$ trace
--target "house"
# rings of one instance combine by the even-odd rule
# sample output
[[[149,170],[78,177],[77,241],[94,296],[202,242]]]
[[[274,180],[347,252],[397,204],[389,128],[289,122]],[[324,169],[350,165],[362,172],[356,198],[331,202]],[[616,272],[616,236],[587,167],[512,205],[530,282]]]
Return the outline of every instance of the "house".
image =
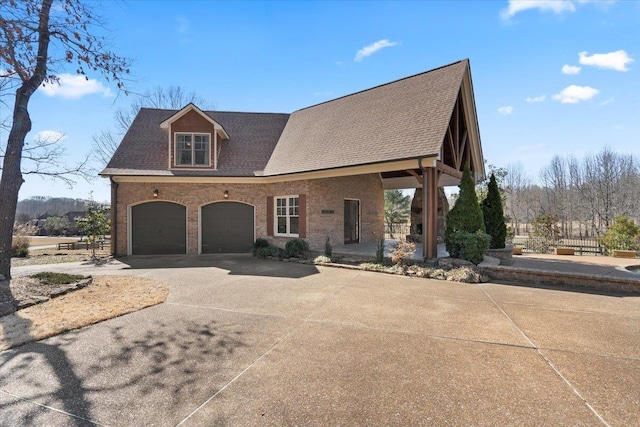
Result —
[[[307,239],[312,249],[321,249],[328,237],[333,245],[376,241],[383,236],[383,190],[398,188],[423,188],[424,255],[429,258],[436,257],[436,210],[439,186],[458,185],[465,164],[469,164],[477,180],[485,175],[469,62],[462,61],[286,114],[203,111],[191,103],[180,110],[141,109],[101,176],[110,178],[112,185],[112,250],[116,255],[249,252],[255,239],[263,237],[280,246],[295,237]]]

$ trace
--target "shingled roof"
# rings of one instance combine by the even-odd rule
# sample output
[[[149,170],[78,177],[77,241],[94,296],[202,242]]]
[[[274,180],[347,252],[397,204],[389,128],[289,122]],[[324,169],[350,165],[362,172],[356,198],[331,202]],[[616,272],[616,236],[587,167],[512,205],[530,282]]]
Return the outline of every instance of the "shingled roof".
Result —
[[[449,121],[465,76],[469,69],[469,60],[463,60],[449,65],[296,111],[292,114],[204,112],[225,128],[231,139],[223,141],[217,170],[168,170],[167,135],[158,125],[177,110],[142,109],[134,121],[115,154],[102,175],[227,176],[273,176],[339,168],[437,155],[440,151]]]
[[[464,60],[453,64],[297,111],[292,114],[264,171],[264,175],[277,175],[405,159],[438,154],[450,119],[468,62]]]
[[[159,127],[161,123],[179,110],[152,109],[142,108],[136,117],[108,165],[101,175],[140,175],[163,176],[254,176],[254,171],[264,169],[288,119],[290,114],[205,111],[207,115],[224,127],[231,138],[220,142],[221,147],[217,170],[168,170],[168,152],[167,133]]]

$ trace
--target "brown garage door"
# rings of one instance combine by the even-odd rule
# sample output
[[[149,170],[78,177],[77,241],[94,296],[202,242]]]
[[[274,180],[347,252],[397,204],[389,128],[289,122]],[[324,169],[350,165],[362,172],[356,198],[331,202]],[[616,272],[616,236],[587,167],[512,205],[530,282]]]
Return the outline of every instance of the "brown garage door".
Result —
[[[218,202],[201,207],[201,241],[203,254],[210,253],[247,253],[251,251],[254,239],[254,208],[247,204],[235,202]]]
[[[177,254],[186,254],[186,207],[175,203],[167,202],[148,202],[131,207],[132,255]]]

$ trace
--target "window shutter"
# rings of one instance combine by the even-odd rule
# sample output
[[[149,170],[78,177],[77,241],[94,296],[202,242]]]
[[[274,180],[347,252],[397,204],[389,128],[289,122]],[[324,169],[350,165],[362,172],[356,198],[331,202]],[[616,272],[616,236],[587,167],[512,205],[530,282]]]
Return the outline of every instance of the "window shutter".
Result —
[[[274,197],[272,196],[268,196],[267,199],[267,235],[269,236],[273,236],[274,234]]]
[[[299,216],[298,233],[300,238],[306,238],[306,194],[299,194],[298,199],[299,197]]]

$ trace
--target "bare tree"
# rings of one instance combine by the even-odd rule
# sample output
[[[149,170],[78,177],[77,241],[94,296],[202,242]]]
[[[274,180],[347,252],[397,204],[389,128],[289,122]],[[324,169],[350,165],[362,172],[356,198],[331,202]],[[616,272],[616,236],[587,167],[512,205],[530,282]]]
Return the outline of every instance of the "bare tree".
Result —
[[[77,74],[86,75],[87,71],[100,72],[120,89],[124,87],[123,76],[128,73],[128,60],[117,55],[106,47],[104,38],[92,34],[93,27],[101,23],[90,8],[78,0],[58,0],[55,14],[51,11],[54,0],[10,0],[0,2],[0,67],[6,77],[15,81],[15,94],[10,130],[4,152],[2,174],[0,181],[0,279],[11,279],[11,249],[12,231],[20,187],[24,181],[21,170],[26,138],[32,126],[29,111],[29,103],[33,94],[43,84],[55,84],[58,80],[58,74],[65,64],[74,64]],[[12,298],[8,280],[2,280],[0,287],[0,304]],[[53,43],[56,49],[49,49]],[[39,155],[33,154],[36,161]]]
[[[531,186],[531,181],[524,171],[523,164],[519,162],[507,165],[507,172],[504,178],[505,204],[505,215],[509,218],[510,226],[515,234],[520,234],[521,223],[527,223],[527,196]]]
[[[598,153],[585,157],[581,170],[581,180],[579,188],[580,196],[584,198],[589,211],[593,229],[599,235],[603,234],[616,216],[622,215],[636,217],[640,208],[640,176],[638,166],[632,155],[620,154],[615,152],[606,146]]]
[[[52,134],[44,136],[37,136],[32,142],[25,142],[22,152],[22,163],[21,167],[22,175],[37,175],[50,178],[62,182],[70,188],[77,182],[76,179],[81,178],[87,180],[91,179],[90,173],[92,169],[89,166],[90,154],[85,155],[83,159],[73,164],[69,164],[64,160],[66,156],[66,150],[62,143],[65,136],[61,134]],[[0,146],[0,159],[4,158],[4,150]]]
[[[179,109],[191,102],[195,104],[202,109],[213,109],[213,105],[195,92],[187,92],[179,86],[171,86],[167,88],[158,86],[139,95],[133,94],[134,97],[129,107],[117,109],[114,114],[115,126],[115,130],[107,129],[103,129],[98,133],[93,135],[93,152],[96,160],[102,168],[107,164],[115,152],[122,138],[129,128],[141,108]]]

